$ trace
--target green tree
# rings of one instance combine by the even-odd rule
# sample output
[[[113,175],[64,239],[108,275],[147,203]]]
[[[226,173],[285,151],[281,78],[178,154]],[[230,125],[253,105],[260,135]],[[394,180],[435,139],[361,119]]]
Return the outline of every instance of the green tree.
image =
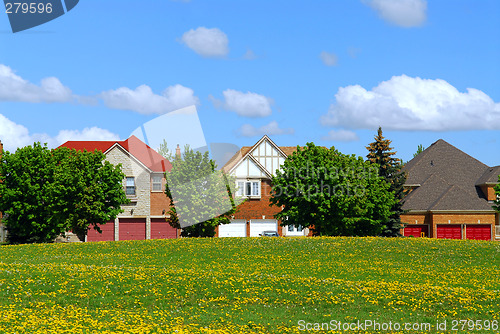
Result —
[[[105,155],[100,151],[91,152],[65,148],[57,148],[53,153],[55,160],[55,177],[52,195],[54,202],[52,208],[53,213],[63,220],[65,225],[83,241],[89,228],[93,228],[102,233],[99,225],[115,219],[118,214],[123,211],[120,206],[129,202],[124,192],[122,182],[125,176],[121,170],[121,165],[116,166],[105,160]]]
[[[157,152],[161,155],[166,159],[170,161],[174,159],[174,157],[172,153],[169,149],[167,143],[165,139],[163,139],[163,142],[162,142],[157,150]]]
[[[166,174],[166,186],[165,193],[173,204],[170,208],[168,222],[171,226],[178,229],[182,228],[181,237],[215,237],[215,229],[217,225],[230,223],[229,217],[236,211],[236,205],[232,195],[234,191],[234,180],[216,169],[214,161],[210,159],[207,152],[203,153],[195,151],[186,145],[182,156],[176,155],[172,162],[172,170]]]
[[[425,149],[422,144],[419,144],[417,148],[416,154],[415,152],[413,155],[413,157],[415,157],[419,154],[423,152]]]
[[[391,209],[391,214],[387,223],[382,232],[381,236],[394,237],[401,236],[400,230],[403,226],[400,215],[406,212],[402,209],[403,199],[405,195],[404,184],[406,181],[406,174],[402,170],[403,165],[401,160],[393,157],[396,153],[390,145],[391,141],[383,136],[381,127],[378,128],[377,135],[374,137],[375,141],[366,147],[369,152],[367,156],[368,161],[378,166],[378,172],[381,177],[383,177],[390,186],[388,190],[393,193],[396,200]]]
[[[33,145],[17,149],[15,153],[3,152],[0,167],[0,210],[5,214],[3,221],[8,230],[8,241],[14,243],[52,242],[57,236],[66,231],[73,230],[82,240],[90,225],[99,230],[98,225],[115,218],[120,211],[120,204],[127,202],[121,183],[124,176],[119,167],[115,167],[105,160],[103,152],[79,152],[65,148],[50,150],[38,142]]]
[[[493,207],[496,211],[500,212],[500,174],[498,177],[498,183],[494,188],[496,196],[496,200],[494,202],[495,205]]]
[[[274,216],[281,220],[282,225],[289,225],[309,227],[315,235],[344,236],[364,236],[380,234],[389,217],[391,208],[395,201],[393,194],[389,190],[389,185],[378,174],[377,166],[365,161],[360,157],[353,155],[344,155],[333,147],[329,149],[316,146],[312,143],[308,143],[304,149],[300,148],[285,160],[282,170],[278,170],[272,180],[273,187],[271,200],[271,205],[282,207],[282,211]]]

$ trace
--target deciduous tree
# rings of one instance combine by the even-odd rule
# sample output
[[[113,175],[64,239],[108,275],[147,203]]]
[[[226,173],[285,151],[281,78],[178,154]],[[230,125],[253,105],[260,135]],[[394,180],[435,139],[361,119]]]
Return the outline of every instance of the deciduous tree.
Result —
[[[395,200],[393,195],[389,190],[389,185],[378,174],[378,167],[354,155],[344,155],[333,147],[329,149],[316,146],[309,142],[305,148],[300,148],[286,159],[281,170],[278,170],[272,180],[273,187],[271,201],[272,205],[282,207],[282,211],[274,216],[282,221],[282,225],[291,225],[309,227],[315,235],[344,236],[367,236],[380,234],[388,219]]]
[[[105,156],[102,152],[81,152],[64,148],[50,150],[38,142],[33,145],[17,149],[15,153],[3,152],[0,167],[0,209],[5,215],[3,221],[8,230],[8,241],[13,243],[51,242],[61,233],[72,230],[83,240],[89,226],[98,229],[97,224],[103,224],[112,219],[120,212],[120,204],[124,204],[127,200],[122,187],[123,174],[118,166],[114,166],[104,160]]]
[[[498,177],[498,183],[494,188],[496,197],[495,204],[493,207],[496,211],[500,212],[500,174]]]
[[[232,196],[234,192],[234,181],[222,172],[216,170],[215,162],[210,159],[207,152],[203,153],[195,151],[186,145],[182,156],[176,155],[172,162],[172,170],[166,174],[167,182],[165,192],[174,205],[170,207],[168,221],[171,226],[178,229],[182,228],[181,236],[188,237],[214,237],[216,226],[229,223],[229,217],[236,211],[236,204]]]

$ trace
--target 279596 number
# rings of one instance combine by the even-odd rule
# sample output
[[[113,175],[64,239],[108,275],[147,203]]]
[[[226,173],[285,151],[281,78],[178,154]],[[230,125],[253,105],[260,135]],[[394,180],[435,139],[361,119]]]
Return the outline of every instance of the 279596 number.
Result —
[[[6,14],[19,13],[25,13],[23,14],[29,13],[33,14],[38,13],[52,13],[52,3],[49,2],[45,4],[39,3],[13,2],[15,3],[5,3],[6,9]]]
[[[499,328],[499,324],[498,320],[483,320],[485,321],[479,320],[452,320],[452,326],[451,331],[463,330],[473,331],[475,330],[479,331],[480,330],[490,330],[497,331]]]

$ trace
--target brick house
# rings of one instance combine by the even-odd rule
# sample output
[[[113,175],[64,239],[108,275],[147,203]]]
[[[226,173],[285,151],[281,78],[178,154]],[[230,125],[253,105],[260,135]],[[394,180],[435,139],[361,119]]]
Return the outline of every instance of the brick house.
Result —
[[[492,208],[496,196],[493,188],[498,182],[498,176],[500,172],[500,166],[490,167],[468,155],[445,141],[440,139],[407,163],[404,169],[407,173],[407,178],[405,186],[410,191],[405,200],[403,209],[410,211],[400,217],[407,225],[402,232],[406,236],[458,239],[478,239],[485,240],[500,239],[499,213]]]
[[[92,151],[97,150],[102,151],[106,156],[106,160],[115,165],[121,164],[122,170],[126,176],[123,181],[124,190],[131,203],[122,206],[124,212],[120,213],[116,219],[100,226],[102,235],[93,229],[88,230],[86,241],[136,240],[151,239],[176,238],[178,234],[176,229],[172,228],[165,220],[169,208],[170,202],[164,193],[165,180],[164,173],[170,170],[172,166],[167,160],[135,136],[131,137],[123,141],[69,141],[60,146],[82,150]]]
[[[235,177],[237,189],[235,196],[248,199],[239,206],[230,224],[218,226],[216,236],[221,237],[257,237],[264,231],[277,231],[280,236],[301,236],[309,234],[309,230],[290,226],[282,227],[274,217],[281,209],[275,206],[270,207],[271,178],[289,155],[296,151],[296,147],[279,147],[266,135],[251,147],[243,147],[221,168],[224,172]]]

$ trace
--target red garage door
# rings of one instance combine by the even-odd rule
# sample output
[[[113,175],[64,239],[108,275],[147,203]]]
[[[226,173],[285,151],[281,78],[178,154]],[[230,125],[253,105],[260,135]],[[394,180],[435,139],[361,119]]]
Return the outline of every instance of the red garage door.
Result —
[[[461,229],[461,225],[455,225],[452,224],[448,225],[437,225],[437,238],[454,239],[462,239]]]
[[[113,221],[110,221],[103,225],[99,225],[100,229],[101,229],[102,233],[100,233],[96,230],[93,227],[88,230],[87,235],[87,240],[88,242],[93,241],[114,241],[114,229],[115,225]]]
[[[466,239],[481,240],[491,240],[491,225],[466,225]]]
[[[151,218],[151,239],[163,239],[176,238],[177,236],[177,230],[169,225],[164,218]]]
[[[146,237],[146,218],[119,218],[119,240],[144,240]]]
[[[403,233],[405,235],[403,236],[423,237],[428,237],[428,225],[407,225],[404,229]]]

